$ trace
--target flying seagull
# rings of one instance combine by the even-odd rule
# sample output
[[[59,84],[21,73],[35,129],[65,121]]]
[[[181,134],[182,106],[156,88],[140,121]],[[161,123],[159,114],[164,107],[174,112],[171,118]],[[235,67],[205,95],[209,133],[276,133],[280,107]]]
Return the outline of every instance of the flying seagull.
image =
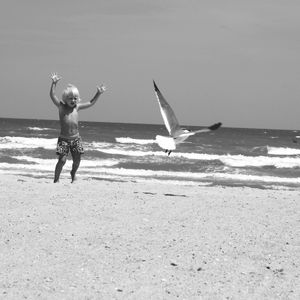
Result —
[[[180,127],[179,123],[171,107],[161,93],[156,84],[154,80],[153,81],[156,96],[158,101],[161,113],[166,127],[169,133],[169,137],[158,135],[156,136],[156,140],[159,146],[164,149],[167,154],[170,155],[170,153],[176,149],[176,145],[181,143],[185,141],[188,137],[194,135],[198,133],[202,133],[207,132],[218,129],[222,124],[220,122],[212,125],[212,126],[205,128],[199,130],[193,131]]]

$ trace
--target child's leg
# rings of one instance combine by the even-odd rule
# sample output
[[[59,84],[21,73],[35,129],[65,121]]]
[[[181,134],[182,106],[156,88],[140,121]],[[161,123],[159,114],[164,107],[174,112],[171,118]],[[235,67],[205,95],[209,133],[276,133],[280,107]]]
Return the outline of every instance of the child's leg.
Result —
[[[65,164],[67,159],[67,155],[63,154],[61,156],[60,154],[58,161],[56,165],[55,171],[54,182],[55,183],[59,181],[59,179],[62,169]]]
[[[71,178],[73,183],[76,179],[76,176],[75,176],[80,164],[81,160],[81,153],[77,152],[72,152],[73,163],[71,173]]]
[[[72,182],[74,182],[76,180],[76,176],[75,176],[80,164],[81,159],[81,155],[84,154],[84,149],[83,149],[81,137],[79,137],[73,142],[72,143],[71,147],[70,147],[73,160],[71,175]]]

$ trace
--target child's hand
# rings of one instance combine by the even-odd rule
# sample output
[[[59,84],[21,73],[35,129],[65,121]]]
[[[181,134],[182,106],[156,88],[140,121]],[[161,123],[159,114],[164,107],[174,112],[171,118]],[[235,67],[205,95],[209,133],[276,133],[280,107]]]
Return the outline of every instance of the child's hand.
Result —
[[[51,76],[52,81],[55,85],[62,77],[59,77],[57,73],[52,73]]]
[[[99,86],[101,87],[97,87],[98,92],[101,94],[105,92],[106,91],[106,87],[103,85]]]

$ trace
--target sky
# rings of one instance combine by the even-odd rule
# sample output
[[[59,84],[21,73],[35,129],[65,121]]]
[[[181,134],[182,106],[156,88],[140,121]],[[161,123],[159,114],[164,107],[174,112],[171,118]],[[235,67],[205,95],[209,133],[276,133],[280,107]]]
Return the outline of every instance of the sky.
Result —
[[[51,72],[57,72],[62,78],[57,87],[57,94],[60,98],[63,90],[70,83],[76,85],[83,101],[88,101],[95,95],[97,86],[104,83],[107,90],[93,107],[80,112],[80,121],[163,124],[153,87],[153,78],[175,112],[182,125],[206,126],[221,121],[225,127],[280,129],[300,130],[300,0],[103,0],[25,0],[2,0],[0,15],[0,66],[1,102],[0,117],[44,119],[58,119],[58,113],[49,96]]]

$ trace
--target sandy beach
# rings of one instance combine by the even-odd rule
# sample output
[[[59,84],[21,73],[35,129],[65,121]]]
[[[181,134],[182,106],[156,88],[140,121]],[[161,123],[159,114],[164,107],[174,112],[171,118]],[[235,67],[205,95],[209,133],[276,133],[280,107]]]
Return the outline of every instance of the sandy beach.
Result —
[[[0,256],[0,299],[300,299],[299,275],[300,247],[299,224],[300,190],[266,190],[253,188],[231,187],[186,186],[155,182],[123,182],[88,179],[80,179],[73,184],[65,177],[57,184],[53,184],[51,178],[37,178],[1,175],[0,216],[1,249]]]

